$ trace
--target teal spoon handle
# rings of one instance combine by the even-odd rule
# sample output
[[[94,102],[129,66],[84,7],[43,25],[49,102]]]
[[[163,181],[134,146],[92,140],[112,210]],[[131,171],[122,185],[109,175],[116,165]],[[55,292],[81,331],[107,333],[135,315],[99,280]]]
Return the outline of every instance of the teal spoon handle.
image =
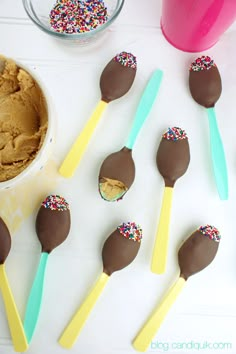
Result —
[[[132,149],[138,134],[148,115],[151,109],[157,95],[162,80],[163,74],[162,70],[157,69],[159,70],[154,71],[142,95],[141,99],[137,108],[132,128],[125,146],[130,149]]]
[[[223,145],[217,124],[215,112],[214,108],[207,108],[209,125],[210,131],[210,137],[211,151],[213,166],[214,173],[218,192],[221,200],[228,200],[228,179],[227,168],[224,150]]]
[[[48,258],[48,253],[43,252],[41,255],[40,261],[36,275],[31,289],[26,308],[26,311],[24,321],[24,328],[28,342],[29,344],[31,340],[37,323],[41,306],[42,298],[44,283],[45,272]]]

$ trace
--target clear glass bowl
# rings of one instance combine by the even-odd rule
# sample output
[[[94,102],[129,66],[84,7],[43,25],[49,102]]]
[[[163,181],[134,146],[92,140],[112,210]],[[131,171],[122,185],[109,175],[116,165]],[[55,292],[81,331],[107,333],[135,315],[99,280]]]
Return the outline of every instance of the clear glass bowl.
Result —
[[[69,34],[65,33],[60,33],[55,31],[51,28],[49,20],[49,16],[50,12],[56,3],[56,0],[22,0],[25,10],[29,17],[41,30],[55,38],[58,38],[68,42],[71,42],[80,44],[85,45],[95,41],[103,35],[118,16],[123,6],[125,0],[104,0],[104,3],[107,8],[108,18],[107,22],[88,32],[82,33]]]

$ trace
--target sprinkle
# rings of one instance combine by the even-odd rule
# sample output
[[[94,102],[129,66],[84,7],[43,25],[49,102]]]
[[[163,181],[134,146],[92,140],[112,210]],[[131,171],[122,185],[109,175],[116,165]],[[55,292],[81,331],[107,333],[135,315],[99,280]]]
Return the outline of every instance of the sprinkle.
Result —
[[[175,141],[186,139],[187,139],[187,135],[185,131],[178,127],[171,127],[173,128],[168,128],[168,129],[162,136],[163,138],[168,140]]]
[[[190,65],[190,71],[198,71],[209,70],[212,66],[216,66],[213,59],[210,58],[212,57],[206,56],[202,56],[198,58]]]
[[[113,59],[115,61],[119,63],[124,66],[129,67],[136,70],[137,66],[137,62],[136,57],[131,53],[127,53],[129,52],[122,51],[122,52],[116,55]]]
[[[107,22],[108,18],[107,8],[105,6],[103,0],[57,0],[56,4],[53,7],[49,15],[51,28],[57,32],[71,34],[88,32],[95,29],[99,26]]]
[[[42,202],[42,206],[47,209],[59,211],[64,211],[69,210],[69,205],[66,200],[62,197],[58,195],[50,195]]]
[[[124,223],[117,227],[117,228],[122,235],[126,238],[134,241],[141,242],[142,236],[142,231],[141,227],[133,222],[127,222],[129,223]]]
[[[200,226],[198,230],[204,235],[208,237],[210,239],[216,242],[220,242],[221,236],[218,230],[213,226],[207,224],[206,226]]]

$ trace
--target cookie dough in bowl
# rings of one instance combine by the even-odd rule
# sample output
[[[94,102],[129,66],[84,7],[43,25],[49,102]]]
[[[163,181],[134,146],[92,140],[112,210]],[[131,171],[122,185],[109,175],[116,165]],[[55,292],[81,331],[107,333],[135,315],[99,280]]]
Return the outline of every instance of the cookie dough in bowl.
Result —
[[[22,65],[17,63],[13,60],[0,56],[0,189],[3,187],[8,187],[19,180],[30,172],[37,163],[38,169],[42,168],[42,159],[46,153],[47,148],[51,143],[52,139],[51,104],[44,89],[29,69],[25,69]]]

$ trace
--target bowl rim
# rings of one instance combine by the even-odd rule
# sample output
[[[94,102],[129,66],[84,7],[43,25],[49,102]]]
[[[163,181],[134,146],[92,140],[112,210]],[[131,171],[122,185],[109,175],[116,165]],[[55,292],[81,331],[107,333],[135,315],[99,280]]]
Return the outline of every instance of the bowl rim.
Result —
[[[26,65],[19,61],[9,57],[6,58],[13,60],[19,68],[27,72],[34,80],[40,88],[45,98],[48,115],[48,124],[47,129],[44,140],[40,149],[31,163],[21,172],[16,176],[8,180],[0,182],[0,191],[4,189],[6,190],[11,188],[25,177],[29,176],[29,172],[33,171],[37,165],[42,159],[44,154],[46,153],[45,149],[53,142],[53,133],[55,126],[54,121],[53,123],[54,109],[52,99],[45,84],[44,84],[39,76],[30,68]],[[44,165],[43,161],[41,165]]]
[[[62,38],[70,40],[74,40],[79,38],[82,39],[92,37],[106,29],[118,16],[120,13],[123,7],[125,0],[117,0],[117,3],[120,2],[120,4],[117,8],[115,12],[111,15],[105,23],[90,31],[81,33],[71,33],[73,34],[66,33],[62,33],[51,30],[51,29],[43,24],[38,18],[31,5],[31,9],[30,10],[31,1],[27,0],[22,0],[23,5],[26,12],[29,17],[35,25],[36,25],[42,30],[48,34],[49,34],[58,38]]]

